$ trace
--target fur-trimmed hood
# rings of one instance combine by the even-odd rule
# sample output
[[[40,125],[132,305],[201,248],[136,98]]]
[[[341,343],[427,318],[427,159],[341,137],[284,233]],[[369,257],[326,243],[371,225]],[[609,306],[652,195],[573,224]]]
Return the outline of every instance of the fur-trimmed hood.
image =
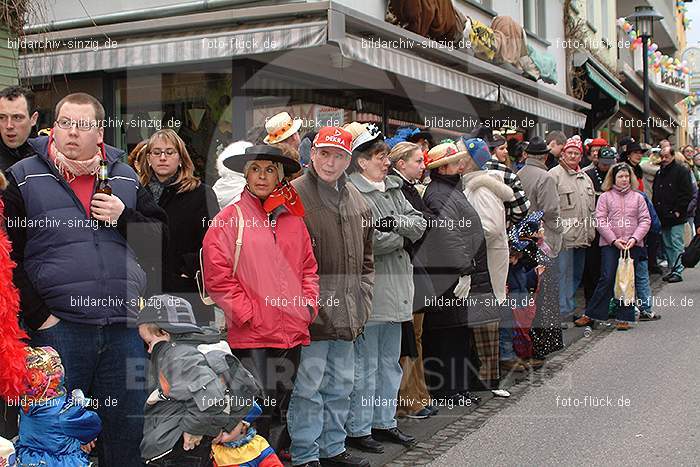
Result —
[[[463,176],[464,189],[473,192],[481,188],[486,188],[504,202],[515,200],[513,190],[495,175],[485,172],[473,172]]]

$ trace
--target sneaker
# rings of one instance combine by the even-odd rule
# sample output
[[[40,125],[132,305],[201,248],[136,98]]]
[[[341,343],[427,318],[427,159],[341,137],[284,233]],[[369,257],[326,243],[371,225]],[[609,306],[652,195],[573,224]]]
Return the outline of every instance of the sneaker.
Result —
[[[652,312],[653,313],[642,312],[640,315],[639,321],[653,321],[660,320],[662,316]]]
[[[683,281],[682,277],[679,275],[675,273],[671,273],[666,280],[666,282],[671,283],[675,283]]]
[[[615,326],[618,331],[623,331],[630,330],[632,327],[630,323],[626,321],[619,321]]]
[[[498,390],[493,390],[491,391],[496,397],[507,398],[511,396],[510,392],[506,390],[500,389],[496,389]]]
[[[588,326],[593,323],[592,319],[585,315],[582,316],[582,317],[578,319],[574,322],[575,326],[580,327]]]
[[[665,260],[658,261],[658,266],[665,268],[669,267],[668,266],[668,264],[667,260],[663,259]]]
[[[320,467],[370,467],[370,462],[366,459],[361,457],[353,456],[347,451],[343,451],[343,452],[333,457],[329,458],[320,458]]]
[[[407,418],[414,419],[425,419],[432,415],[431,411],[424,407],[424,408],[421,409],[413,413],[408,413],[404,416]]]
[[[430,411],[430,416],[433,416],[438,414],[439,413],[439,409],[438,408],[434,406],[429,405],[425,407],[427,408],[426,409]]]

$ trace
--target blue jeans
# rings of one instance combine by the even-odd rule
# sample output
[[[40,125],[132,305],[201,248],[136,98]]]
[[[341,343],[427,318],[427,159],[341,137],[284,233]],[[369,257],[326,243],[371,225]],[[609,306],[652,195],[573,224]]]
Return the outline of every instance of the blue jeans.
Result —
[[[685,224],[668,227],[663,227],[661,233],[663,245],[668,263],[668,268],[673,268],[678,258],[684,251],[684,238]],[[684,268],[680,261],[671,272],[679,275],[683,272]]]
[[[561,249],[557,260],[559,264],[560,278],[559,300],[560,310],[560,316],[565,317],[571,315],[574,311],[576,306],[575,297],[576,292],[582,280],[586,256],[586,248]]]
[[[609,308],[614,292],[615,279],[620,250],[613,246],[603,246],[601,249],[601,275],[592,297],[585,311],[585,315],[592,319],[601,320],[607,320],[609,315]],[[617,319],[624,321],[635,321],[634,310],[633,306],[624,306],[618,303],[617,312]],[[630,252],[634,261],[635,269],[635,282],[639,266],[639,262],[642,257],[646,263],[646,253],[644,249],[640,247],[633,247]]]
[[[104,427],[99,437],[101,447],[98,452],[100,466],[113,467],[143,466],[139,448],[143,433],[143,413],[146,396],[145,377],[148,363],[143,341],[139,337],[137,329],[123,324],[100,326],[81,324],[62,320],[48,329],[29,332],[31,346],[51,346],[60,354],[65,371],[65,383],[68,393],[79,387],[99,405],[97,411]]]
[[[354,371],[354,347],[351,341],[330,340],[332,341],[315,341],[301,350],[301,359],[287,414],[289,430],[291,438],[291,454],[294,464],[298,465],[324,458],[333,457],[343,452],[346,435],[345,426],[350,408],[350,396],[353,387]]]
[[[512,311],[508,306],[508,312],[504,312],[501,317],[499,332],[499,361],[509,361],[517,359],[513,346],[513,329],[514,323]]]
[[[402,376],[402,370],[399,363],[401,343],[401,323],[385,322],[367,322],[363,335],[356,340],[354,347],[355,362],[354,387],[351,395],[350,414],[346,425],[348,436],[359,437],[370,435],[372,428],[381,429],[389,429],[398,426],[395,417],[398,392]]]
[[[649,276],[648,261],[646,257],[641,256],[635,266],[635,282],[636,302],[639,308],[643,312],[650,313],[652,308],[650,280]]]

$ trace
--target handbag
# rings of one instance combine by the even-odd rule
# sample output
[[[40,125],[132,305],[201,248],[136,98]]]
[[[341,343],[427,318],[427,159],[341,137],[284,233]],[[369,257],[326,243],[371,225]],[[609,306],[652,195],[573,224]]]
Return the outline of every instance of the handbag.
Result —
[[[693,268],[700,260],[700,235],[696,234],[693,238],[690,243],[685,249],[681,257],[681,262],[685,268]]]
[[[635,285],[634,262],[630,255],[630,249],[622,249],[620,255],[615,279],[614,298],[619,300],[625,306],[629,306],[633,304],[635,300]]]
[[[214,305],[215,303],[213,299],[207,294],[205,286],[203,260],[203,249],[200,247],[199,256],[199,270],[196,272],[195,277],[200,298],[205,305]],[[238,217],[238,227],[234,258],[233,273],[235,276],[242,246],[242,242],[244,226],[244,219],[240,208],[238,204],[234,204]]]

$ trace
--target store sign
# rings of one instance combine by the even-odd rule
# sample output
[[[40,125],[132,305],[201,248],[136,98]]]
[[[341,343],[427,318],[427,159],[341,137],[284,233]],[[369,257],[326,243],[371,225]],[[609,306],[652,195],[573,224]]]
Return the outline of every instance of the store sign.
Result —
[[[670,72],[660,67],[656,72],[653,67],[649,65],[649,81],[651,85],[661,91],[673,93],[674,97],[681,98],[688,95],[690,91],[690,85],[688,75],[679,76],[674,70]],[[643,79],[643,69],[642,52],[641,47],[637,47],[634,52],[634,68]]]
[[[316,106],[315,111],[315,119],[316,123],[319,127],[326,126],[342,126],[344,123],[344,118],[345,110],[336,108],[320,106]]]

